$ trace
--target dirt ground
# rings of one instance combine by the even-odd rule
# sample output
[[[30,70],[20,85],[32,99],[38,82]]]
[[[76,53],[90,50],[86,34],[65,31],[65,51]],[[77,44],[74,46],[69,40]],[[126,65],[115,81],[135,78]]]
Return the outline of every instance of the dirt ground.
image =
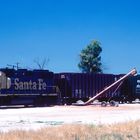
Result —
[[[59,106],[47,107],[27,108],[6,108],[0,109],[0,131],[5,132],[10,131],[8,130],[22,129],[27,130],[31,129],[35,130],[43,127],[60,125],[65,124],[92,124],[96,125],[101,124],[109,124],[123,122],[135,120],[139,120],[140,118],[140,104],[122,104],[118,106],[120,107],[113,107],[107,106],[109,107],[91,106]]]

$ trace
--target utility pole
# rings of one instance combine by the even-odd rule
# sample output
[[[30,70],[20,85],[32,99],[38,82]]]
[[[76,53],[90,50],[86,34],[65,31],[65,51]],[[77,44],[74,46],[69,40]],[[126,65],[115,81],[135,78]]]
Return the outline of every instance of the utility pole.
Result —
[[[16,68],[19,69],[19,64],[21,63],[17,62],[16,64]]]
[[[21,63],[17,62],[16,65],[11,65],[7,64],[7,66],[14,68],[12,69],[17,69],[18,71],[19,67],[19,64]]]

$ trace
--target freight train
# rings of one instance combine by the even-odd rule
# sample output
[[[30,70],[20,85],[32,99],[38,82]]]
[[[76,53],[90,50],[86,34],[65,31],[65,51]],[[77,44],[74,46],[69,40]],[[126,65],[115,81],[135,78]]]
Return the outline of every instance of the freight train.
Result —
[[[16,69],[3,68],[5,69],[0,69],[0,105],[23,105],[27,106],[29,105],[40,106],[62,104],[71,104],[79,100],[86,101],[90,98],[94,96],[102,90],[123,76],[123,74],[118,75],[110,74],[104,74],[82,73],[54,73],[50,71],[46,70],[34,70],[20,69],[14,70]],[[140,98],[140,75],[136,75],[138,76],[128,78],[123,82],[121,86],[117,85],[112,88],[105,94],[99,97],[99,101],[106,101],[113,100],[123,102],[131,102],[137,98]]]

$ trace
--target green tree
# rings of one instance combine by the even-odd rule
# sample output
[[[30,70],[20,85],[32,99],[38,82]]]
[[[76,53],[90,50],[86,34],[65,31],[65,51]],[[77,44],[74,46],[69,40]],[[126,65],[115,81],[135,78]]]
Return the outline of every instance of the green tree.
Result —
[[[81,70],[83,72],[98,73],[102,73],[102,67],[101,58],[100,54],[102,51],[101,43],[95,40],[96,41],[92,41],[89,45],[88,44],[86,48],[81,51],[80,56],[80,61],[78,65],[78,66]]]

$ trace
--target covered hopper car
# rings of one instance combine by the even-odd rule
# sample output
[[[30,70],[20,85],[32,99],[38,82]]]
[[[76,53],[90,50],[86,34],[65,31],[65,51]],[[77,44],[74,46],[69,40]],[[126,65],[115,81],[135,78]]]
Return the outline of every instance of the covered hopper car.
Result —
[[[56,84],[59,88],[61,92],[61,96],[64,105],[65,103],[70,104],[77,101],[78,100],[86,101],[94,96],[102,90],[120,78],[122,75],[105,74],[101,74],[83,73],[58,73],[60,74],[55,74],[55,82]],[[118,85],[112,88],[105,94],[99,97],[99,100],[102,101],[106,101],[110,99],[117,100],[122,100],[122,96],[120,92],[120,88],[117,89],[119,90],[116,90]]]

